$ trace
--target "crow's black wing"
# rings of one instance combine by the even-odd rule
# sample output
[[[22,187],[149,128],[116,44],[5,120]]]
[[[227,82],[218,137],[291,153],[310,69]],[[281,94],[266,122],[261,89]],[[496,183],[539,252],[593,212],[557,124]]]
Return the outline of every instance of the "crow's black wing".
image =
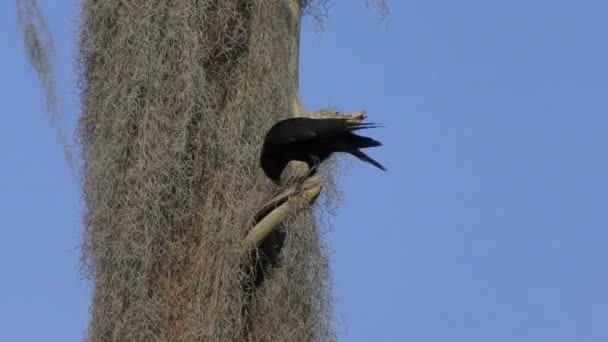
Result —
[[[371,123],[353,123],[344,119],[337,118],[325,119],[297,118],[291,118],[279,122],[273,126],[267,135],[266,140],[269,143],[278,145],[299,142],[304,142],[314,140],[323,140],[332,137],[341,135],[355,130],[378,127],[378,125]]]

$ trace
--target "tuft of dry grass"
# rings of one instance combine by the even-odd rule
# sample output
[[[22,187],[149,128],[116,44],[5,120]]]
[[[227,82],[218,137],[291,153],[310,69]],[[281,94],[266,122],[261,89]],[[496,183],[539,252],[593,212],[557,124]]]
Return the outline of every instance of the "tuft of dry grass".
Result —
[[[241,266],[248,249],[244,242],[250,218],[274,189],[258,167],[258,155],[264,132],[279,119],[291,115],[292,98],[296,96],[289,61],[290,42],[285,33],[291,22],[281,2],[274,0],[208,0],[160,1],[84,0],[82,5],[79,64],[82,110],[78,132],[83,162],[83,192],[86,209],[84,218],[83,261],[94,287],[88,336],[89,341],[278,341],[335,340],[330,317],[331,296],[326,247],[315,211],[323,212],[331,196],[314,209],[301,205],[284,225],[286,240],[280,259],[281,267],[274,269],[252,298],[242,290],[249,272]]]

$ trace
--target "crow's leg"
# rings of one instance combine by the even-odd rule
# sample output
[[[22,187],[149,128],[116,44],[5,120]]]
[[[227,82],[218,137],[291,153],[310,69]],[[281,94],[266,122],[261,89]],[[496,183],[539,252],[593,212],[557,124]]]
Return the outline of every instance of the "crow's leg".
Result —
[[[321,161],[316,155],[310,155],[309,157],[312,162],[312,166],[304,176],[303,178],[305,179],[311,176],[315,171],[319,165],[320,165]]]
[[[312,163],[312,165],[309,169],[300,179],[297,186],[297,191],[300,191],[303,184],[306,180],[308,178],[315,173],[316,169],[320,165],[321,161],[316,155],[309,155],[309,159]]]

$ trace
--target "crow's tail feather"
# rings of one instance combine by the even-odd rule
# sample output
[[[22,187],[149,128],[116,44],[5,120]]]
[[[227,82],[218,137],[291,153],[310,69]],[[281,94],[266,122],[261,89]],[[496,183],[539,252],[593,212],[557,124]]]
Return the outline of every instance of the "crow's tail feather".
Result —
[[[349,141],[352,146],[353,147],[357,149],[382,146],[382,143],[374,139],[368,137],[362,136],[355,134],[350,134],[349,137]]]
[[[355,150],[349,151],[350,153],[361,160],[369,163],[386,172],[386,168],[381,164],[361,151],[357,149]]]
[[[366,123],[349,123],[348,125],[348,129],[352,131],[353,131],[364,129],[368,129],[385,127],[381,124],[369,122],[368,122]]]

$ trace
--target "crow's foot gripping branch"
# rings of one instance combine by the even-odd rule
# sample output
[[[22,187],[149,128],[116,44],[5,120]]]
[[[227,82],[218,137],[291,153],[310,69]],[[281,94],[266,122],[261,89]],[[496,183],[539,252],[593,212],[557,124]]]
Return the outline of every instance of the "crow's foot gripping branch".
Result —
[[[315,174],[316,171],[321,162],[321,161],[318,157],[314,155],[310,155],[309,158],[312,160],[313,166],[308,169],[304,175],[292,180],[297,184],[296,189],[297,193],[301,190],[303,185],[305,181]]]
[[[296,190],[301,189],[303,184],[308,177],[314,172],[314,168],[309,168],[307,162],[297,161],[294,160],[288,163],[281,175],[281,185],[277,191],[272,197],[273,197],[296,184]]]
[[[296,183],[287,186],[279,192],[274,195],[269,201],[264,204],[254,217],[251,223],[251,228],[245,240],[250,250],[258,247],[270,233],[277,228],[284,219],[288,211],[291,197],[300,193],[312,204],[321,192],[321,176],[314,176],[306,179],[300,186]]]

